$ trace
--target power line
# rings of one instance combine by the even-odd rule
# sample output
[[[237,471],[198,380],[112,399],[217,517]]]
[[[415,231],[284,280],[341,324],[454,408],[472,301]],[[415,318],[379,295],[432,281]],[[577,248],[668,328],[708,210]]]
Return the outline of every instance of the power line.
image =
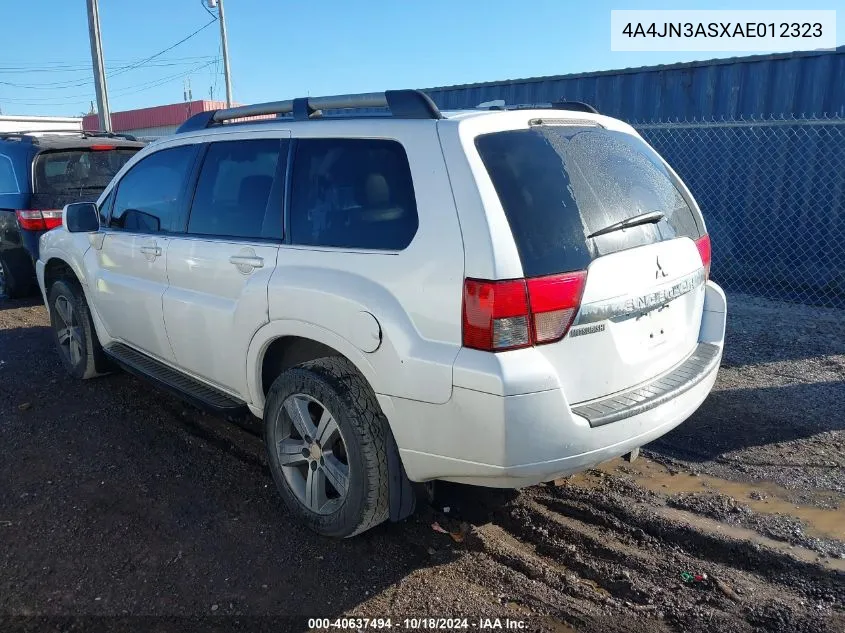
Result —
[[[217,21],[216,17],[186,37],[167,48],[135,64],[130,65],[114,73],[113,76],[118,75],[138,67],[149,61],[158,57],[184,43]]]
[[[150,56],[122,67],[109,74],[109,77],[118,76],[127,72],[143,67],[153,60],[174,49],[192,38],[216,22],[218,18],[212,14],[213,19],[174,44]],[[62,96],[60,101],[50,101],[50,99],[59,99],[58,96],[51,98],[26,97],[22,98],[4,98],[3,101],[20,105],[47,107],[81,102],[68,102],[69,99],[81,98],[90,99],[90,93]],[[175,75],[154,80],[150,83],[132,87],[128,92],[119,89],[114,91],[115,96],[125,96],[164,84],[207,67],[215,62],[212,60]],[[57,84],[64,83],[69,84],[58,89],[64,89],[72,87],[80,87],[91,84],[93,80],[80,81],[79,83],[72,83],[77,80],[68,80],[64,82],[53,82]],[[11,72],[33,72],[32,68],[27,70],[19,67],[11,66]],[[37,89],[32,87],[16,86],[11,82],[0,82],[0,84],[25,89]]]
[[[74,60],[63,59],[59,60],[27,61],[4,60],[0,64],[0,68],[18,68],[22,69],[33,68],[45,68],[49,69],[58,66],[85,67],[87,70],[90,65],[90,60],[85,59],[81,60]],[[175,61],[187,61],[201,59],[209,56],[185,56],[183,57],[171,57],[170,60]],[[132,64],[140,60],[136,58],[127,59],[123,58],[112,58],[113,63],[128,64]]]
[[[23,89],[40,90],[60,90],[75,87],[81,87],[86,85],[93,84],[93,79],[89,79],[83,80],[75,79],[56,82],[47,82],[36,84],[25,84],[0,80],[0,85]],[[160,67],[185,66],[197,63],[197,60],[177,62],[161,61],[146,64],[144,68]],[[213,60],[212,55],[197,59],[204,61]],[[106,76],[110,78],[115,74],[110,73]],[[90,72],[90,68],[85,71]],[[126,66],[118,68],[126,68]]]
[[[213,60],[175,74],[155,79],[148,82],[125,88],[110,91],[110,96],[119,97],[132,95],[173,81],[187,76],[215,64]],[[64,96],[57,102],[58,97],[49,97],[41,98],[35,97],[13,98],[0,98],[0,101],[17,105],[38,106],[57,106],[69,104],[68,100],[77,98],[81,100],[72,103],[82,103],[90,99],[91,92]]]

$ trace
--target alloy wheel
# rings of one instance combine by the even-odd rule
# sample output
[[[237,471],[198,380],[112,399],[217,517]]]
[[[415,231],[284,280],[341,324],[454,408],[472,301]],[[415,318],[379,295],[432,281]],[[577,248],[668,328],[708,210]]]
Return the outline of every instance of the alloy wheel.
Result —
[[[73,368],[81,362],[83,355],[83,349],[82,329],[77,319],[76,313],[70,300],[64,296],[58,296],[55,302],[55,312],[58,318],[55,327],[60,351]]]
[[[297,393],[286,398],[274,424],[274,444],[278,461],[286,481],[298,500],[314,513],[322,515],[331,514],[341,507],[348,493],[350,474],[346,445],[340,428],[335,418],[325,405],[307,394]]]

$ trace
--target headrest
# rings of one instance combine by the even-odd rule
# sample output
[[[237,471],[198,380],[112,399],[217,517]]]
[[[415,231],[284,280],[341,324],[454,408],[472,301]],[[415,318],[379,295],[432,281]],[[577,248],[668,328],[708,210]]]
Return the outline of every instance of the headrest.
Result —
[[[390,190],[386,178],[380,173],[371,173],[368,177],[366,183],[366,190],[367,206],[372,207],[380,207],[388,205],[390,200]]]

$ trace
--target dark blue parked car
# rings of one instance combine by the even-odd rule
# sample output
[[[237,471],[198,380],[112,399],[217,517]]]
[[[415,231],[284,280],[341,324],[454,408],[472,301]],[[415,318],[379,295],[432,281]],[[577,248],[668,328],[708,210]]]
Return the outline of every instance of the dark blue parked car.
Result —
[[[103,133],[75,132],[50,133],[40,132],[0,133],[0,296],[18,297],[33,293],[37,287],[33,264],[38,256],[38,239],[44,232],[61,224],[63,206],[73,202],[95,200],[125,162],[145,144],[130,136]]]

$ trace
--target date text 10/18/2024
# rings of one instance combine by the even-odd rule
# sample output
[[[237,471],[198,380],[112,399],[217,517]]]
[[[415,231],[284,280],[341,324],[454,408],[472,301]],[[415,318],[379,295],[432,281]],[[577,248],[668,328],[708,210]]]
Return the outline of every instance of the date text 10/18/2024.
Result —
[[[308,620],[308,628],[320,630],[341,629],[361,630],[366,629],[435,630],[522,630],[528,627],[527,621],[507,618],[447,618],[425,617],[395,619],[391,618],[371,618],[349,617],[347,618],[312,618]]]

